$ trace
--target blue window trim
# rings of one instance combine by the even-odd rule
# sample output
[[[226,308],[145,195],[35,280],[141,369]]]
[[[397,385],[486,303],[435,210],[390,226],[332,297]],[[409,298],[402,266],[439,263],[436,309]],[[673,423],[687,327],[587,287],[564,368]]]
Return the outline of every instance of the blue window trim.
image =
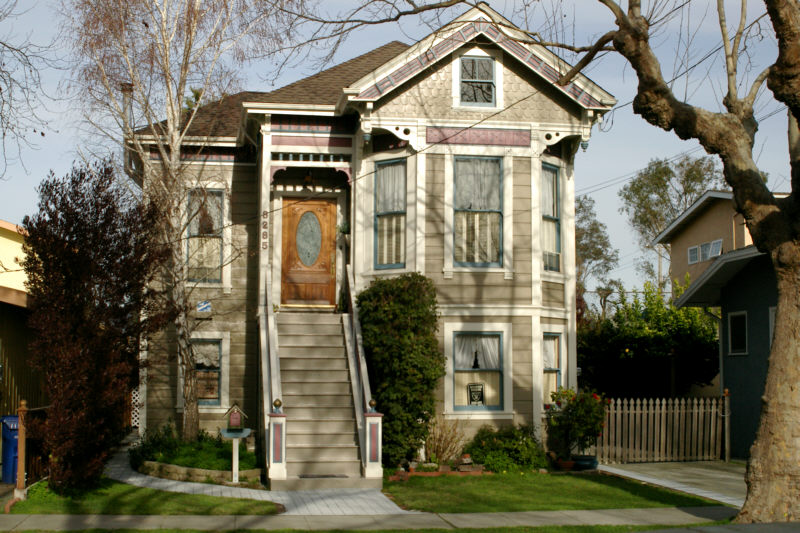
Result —
[[[378,179],[378,169],[383,166],[402,162],[405,169],[406,179],[407,180],[407,163],[406,158],[395,158],[397,159],[385,160],[376,162],[373,196],[373,205],[375,206],[373,220],[373,263],[376,270],[396,269],[405,267],[405,262],[394,263],[390,264],[378,264],[378,216],[400,214],[407,214],[407,210],[402,211],[378,212],[377,207],[377,199],[378,189],[377,185]],[[407,194],[407,181],[405,189]]]
[[[554,338],[558,339],[557,348],[558,346],[558,351],[556,355],[558,359],[558,367],[555,368],[551,367],[543,367],[543,372],[548,373],[557,373],[556,384],[557,389],[562,387],[561,353],[561,339],[562,335],[559,333],[543,333],[543,340],[547,338]],[[545,401],[546,404],[550,402]]]
[[[472,331],[464,330],[453,332],[452,348],[453,370],[452,383],[453,395],[452,402],[454,411],[503,411],[505,398],[504,380],[505,374],[504,368],[503,335],[503,331]],[[486,371],[499,372],[500,376],[500,398],[499,405],[495,406],[460,406],[456,405],[456,385],[455,380],[457,372],[479,372]],[[481,336],[494,336],[499,338],[499,349],[500,357],[498,369],[457,369],[455,365],[455,357],[456,337],[460,335]]]
[[[190,212],[191,206],[191,196],[201,190],[210,195],[219,195],[221,200],[220,203],[221,208],[220,213],[221,218],[218,239],[219,237],[220,243],[219,274],[219,278],[195,278],[188,276],[188,282],[208,283],[221,284],[222,280],[223,256],[224,251],[222,230],[224,225],[225,215],[225,198],[224,191],[220,189],[203,189],[198,187],[189,190],[187,201],[187,211],[191,217],[196,214]],[[187,226],[187,239],[186,250],[188,263],[190,256],[190,245],[189,241],[194,237],[200,237],[204,235],[192,235]]]
[[[218,394],[218,400],[210,400],[206,399],[204,400],[198,399],[197,401],[198,405],[207,406],[217,406],[221,405],[222,387],[222,373],[223,363],[222,359],[224,355],[222,351],[222,339],[216,338],[191,338],[192,343],[200,342],[207,343],[216,343],[219,351],[219,359],[218,382],[217,388]],[[195,372],[199,372],[198,371],[195,364]]]
[[[543,163],[541,168],[553,170],[556,174],[555,189],[556,216],[542,215],[543,220],[555,221],[556,225],[556,247],[559,258],[559,264],[557,269],[553,269],[547,268],[546,263],[544,265],[544,270],[554,272],[561,272],[561,257],[562,253],[561,238],[561,213],[560,198],[561,171],[560,167],[551,164]]]
[[[459,58],[458,70],[459,76],[459,105],[463,106],[480,107],[497,107],[496,60],[494,57],[479,56],[464,55]],[[477,59],[490,61],[492,65],[492,79],[488,80],[466,79],[462,78],[462,63],[464,59]],[[461,97],[462,91],[462,84],[466,82],[489,83],[492,88],[492,98],[491,102],[464,102]]]
[[[504,253],[503,249],[504,219],[503,204],[504,198],[503,189],[504,185],[503,176],[503,157],[477,156],[455,156],[453,162],[453,252],[453,263],[455,266],[478,267],[503,267],[503,261]],[[469,159],[475,159],[495,161],[499,161],[499,192],[500,206],[499,210],[482,210],[460,209],[455,209],[456,189],[456,177],[455,170],[457,160],[467,160]],[[500,214],[499,235],[498,261],[494,262],[464,262],[455,260],[456,239],[455,214],[458,212],[496,213]]]

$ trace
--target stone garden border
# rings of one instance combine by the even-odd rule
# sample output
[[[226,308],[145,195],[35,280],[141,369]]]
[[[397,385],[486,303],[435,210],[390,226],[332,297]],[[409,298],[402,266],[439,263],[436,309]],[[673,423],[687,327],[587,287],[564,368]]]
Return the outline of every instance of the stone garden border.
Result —
[[[179,481],[203,482],[212,481],[219,484],[227,484],[231,483],[232,472],[229,470],[222,471],[187,467],[171,464],[152,461],[144,461],[139,469],[140,473],[157,477]],[[239,479],[243,482],[250,480],[260,480],[261,473],[261,469],[239,470]]]

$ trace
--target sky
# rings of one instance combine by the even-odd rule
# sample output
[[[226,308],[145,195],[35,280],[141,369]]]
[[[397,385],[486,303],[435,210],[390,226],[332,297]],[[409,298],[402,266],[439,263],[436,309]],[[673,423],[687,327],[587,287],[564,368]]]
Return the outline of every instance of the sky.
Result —
[[[644,279],[636,272],[635,263],[642,253],[624,215],[620,213],[619,189],[652,159],[673,157],[683,153],[704,154],[695,141],[680,141],[675,134],[657,129],[633,114],[630,103],[635,94],[636,80],[631,69],[617,56],[609,54],[586,70],[585,74],[617,98],[619,105],[599,126],[594,127],[588,149],[577,154],[575,161],[575,195],[588,194],[596,201],[598,217],[607,226],[612,245],[619,251],[620,265],[608,275],[622,280],[629,289],[640,287]],[[44,137],[32,136],[37,146],[23,149],[19,159],[14,152],[7,154],[10,160],[5,175],[0,181],[0,219],[19,224],[25,215],[35,213],[37,201],[36,185],[52,171],[59,176],[65,175],[84,150],[84,138],[80,127],[81,109],[72,101],[64,98],[60,90],[68,71],[49,69],[42,72],[44,88],[50,97],[41,113],[48,121]],[[714,111],[719,110],[723,86],[720,82],[723,64],[719,53],[703,59],[720,45],[720,35],[715,13],[707,12],[706,2],[694,2],[651,40],[658,48],[665,76],[671,78],[677,60],[685,57],[679,43],[691,39],[687,65],[695,65],[689,77],[683,76],[676,83],[676,89],[692,103],[703,105]],[[766,93],[755,110],[757,118],[771,115],[760,123],[755,150],[760,168],[769,174],[768,186],[773,190],[789,190],[785,112]],[[393,40],[399,40],[410,44],[426,35],[431,30],[418,20],[402,19],[397,23],[356,31],[339,51],[334,62],[342,62]],[[560,5],[562,19],[569,22],[563,33],[581,44],[609,30],[613,21],[604,7],[579,0],[575,3],[556,0],[543,0],[542,5]],[[52,5],[40,0],[11,23],[0,21],[0,36],[28,36],[34,42],[44,43],[54,39],[60,22]],[[316,72],[316,63],[306,62],[284,70],[277,79],[266,75],[272,71],[272,65],[252,65],[244,89],[269,91]],[[768,24],[753,45],[751,62],[740,70],[750,78],[776,55],[776,49]],[[508,16],[512,15],[514,1],[490,1],[493,8]],[[749,2],[748,24],[762,8],[762,2]],[[352,5],[348,0],[326,3],[330,9]],[[737,23],[738,9],[730,9],[729,24]],[[59,37],[55,51],[66,54]],[[460,10],[453,10],[444,20],[454,17]],[[679,31],[688,24],[691,31]]]

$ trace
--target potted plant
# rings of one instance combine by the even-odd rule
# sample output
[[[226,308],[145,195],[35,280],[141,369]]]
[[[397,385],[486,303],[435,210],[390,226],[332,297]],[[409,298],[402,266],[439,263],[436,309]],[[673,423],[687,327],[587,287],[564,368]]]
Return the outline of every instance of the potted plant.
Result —
[[[547,424],[547,442],[549,450],[554,453],[557,464],[564,469],[571,469],[576,466],[579,470],[595,468],[597,464],[596,457],[583,455],[586,449],[595,444],[597,438],[601,435],[605,417],[606,400],[600,395],[594,392],[576,392],[570,389],[561,388],[551,394],[552,403],[545,405]]]

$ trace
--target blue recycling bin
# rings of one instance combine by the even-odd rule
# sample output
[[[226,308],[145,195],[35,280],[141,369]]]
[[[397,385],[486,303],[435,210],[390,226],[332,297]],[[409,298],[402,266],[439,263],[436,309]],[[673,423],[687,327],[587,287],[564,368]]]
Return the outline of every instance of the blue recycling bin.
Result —
[[[0,417],[0,425],[2,425],[2,483],[13,484],[16,482],[18,456],[18,416],[14,415]]]

